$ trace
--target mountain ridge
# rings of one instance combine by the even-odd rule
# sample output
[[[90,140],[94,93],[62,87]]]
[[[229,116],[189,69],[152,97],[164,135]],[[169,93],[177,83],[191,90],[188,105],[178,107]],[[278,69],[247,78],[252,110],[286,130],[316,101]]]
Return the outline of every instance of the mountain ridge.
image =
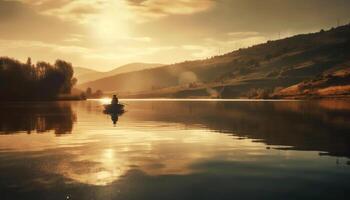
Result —
[[[126,64],[105,72],[81,67],[74,67],[75,75],[75,76],[78,80],[78,84],[82,84],[86,82],[92,81],[103,78],[109,76],[135,71],[162,66],[164,64],[154,63],[148,63],[134,62],[136,63],[132,63]]]

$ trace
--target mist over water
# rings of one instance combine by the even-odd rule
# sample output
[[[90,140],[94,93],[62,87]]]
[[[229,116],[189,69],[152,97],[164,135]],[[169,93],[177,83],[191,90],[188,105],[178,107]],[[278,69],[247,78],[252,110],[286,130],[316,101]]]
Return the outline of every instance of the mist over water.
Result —
[[[227,100],[223,101],[191,100],[159,100],[122,100],[126,105],[126,113],[120,116],[103,115],[103,103],[109,100],[91,100],[82,102],[32,103],[0,103],[0,199],[234,199],[347,199],[350,182],[350,101],[345,100],[301,101],[257,101]]]

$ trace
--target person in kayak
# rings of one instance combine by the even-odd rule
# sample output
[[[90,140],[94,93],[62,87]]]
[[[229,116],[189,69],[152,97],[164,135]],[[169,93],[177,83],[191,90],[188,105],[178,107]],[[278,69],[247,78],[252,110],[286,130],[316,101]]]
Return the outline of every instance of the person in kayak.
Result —
[[[119,101],[116,95],[113,95],[113,97],[111,103],[112,105],[116,105],[120,102]]]

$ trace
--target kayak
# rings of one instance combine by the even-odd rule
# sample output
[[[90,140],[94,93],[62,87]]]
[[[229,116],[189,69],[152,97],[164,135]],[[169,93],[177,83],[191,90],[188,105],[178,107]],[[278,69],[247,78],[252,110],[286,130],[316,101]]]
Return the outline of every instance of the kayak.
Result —
[[[119,113],[124,112],[124,105],[122,104],[106,104],[108,105],[104,105],[105,111],[105,112],[110,113]]]

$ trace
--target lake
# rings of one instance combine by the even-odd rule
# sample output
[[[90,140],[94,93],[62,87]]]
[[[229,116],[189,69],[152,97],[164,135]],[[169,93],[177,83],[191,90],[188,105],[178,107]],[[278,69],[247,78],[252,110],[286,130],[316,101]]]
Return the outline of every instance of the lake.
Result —
[[[76,102],[16,103],[0,103],[0,200],[17,199],[47,199],[51,200],[76,199],[95,199],[99,200],[118,199],[132,200],[137,199],[192,200],[219,199],[348,199],[350,192],[350,100],[298,101],[253,101],[235,100],[219,101],[189,100],[122,100],[126,105],[127,112],[120,116],[104,114],[102,104],[107,103],[106,99]]]

